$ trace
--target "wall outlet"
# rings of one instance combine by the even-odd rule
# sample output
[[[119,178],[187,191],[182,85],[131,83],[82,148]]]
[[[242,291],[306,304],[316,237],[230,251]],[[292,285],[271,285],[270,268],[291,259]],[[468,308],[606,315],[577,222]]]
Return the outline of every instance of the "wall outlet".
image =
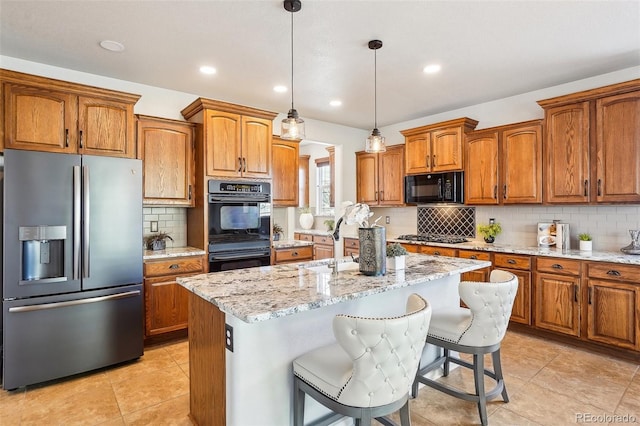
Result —
[[[158,232],[159,230],[158,225],[158,221],[150,221],[150,231],[153,232]]]
[[[390,224],[390,216],[386,216],[385,219],[386,224]]]

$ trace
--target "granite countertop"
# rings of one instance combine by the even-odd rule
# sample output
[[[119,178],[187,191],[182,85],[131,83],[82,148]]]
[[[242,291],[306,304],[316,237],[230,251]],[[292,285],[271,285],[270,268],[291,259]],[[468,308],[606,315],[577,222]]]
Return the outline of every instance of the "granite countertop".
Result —
[[[465,243],[451,244],[410,241],[394,239],[387,239],[388,242],[394,242],[446,247],[468,250],[488,251],[498,253],[523,254],[524,255],[552,257],[617,263],[635,265],[640,265],[640,255],[627,255],[621,252],[609,251],[594,251],[588,252],[575,249],[569,250],[558,250],[554,248],[546,248],[534,246],[528,247],[524,246],[504,245],[492,243],[492,244],[476,241],[469,241]]]
[[[333,231],[329,231],[317,229],[294,229],[294,232],[297,233],[307,234],[325,236],[331,236],[333,233]]]
[[[373,277],[360,274],[358,269],[343,271],[335,277],[330,273],[317,272],[306,268],[313,266],[328,265],[328,260],[291,264],[286,264],[213,273],[177,278],[178,283],[192,292],[215,305],[222,311],[248,323],[260,322],[351,300],[399,288],[423,283],[444,277],[490,266],[491,262],[408,253],[406,260],[406,269],[397,271],[388,271],[385,276]],[[350,262],[345,257],[341,262]]]
[[[143,255],[143,260],[159,259],[166,258],[180,257],[202,255],[206,254],[205,250],[191,247],[177,247],[173,248],[168,248],[164,250],[158,250],[154,251],[150,250],[144,250]]]
[[[272,247],[277,250],[278,249],[293,248],[297,247],[312,246],[315,244],[310,241],[294,240],[279,240],[272,242]]]

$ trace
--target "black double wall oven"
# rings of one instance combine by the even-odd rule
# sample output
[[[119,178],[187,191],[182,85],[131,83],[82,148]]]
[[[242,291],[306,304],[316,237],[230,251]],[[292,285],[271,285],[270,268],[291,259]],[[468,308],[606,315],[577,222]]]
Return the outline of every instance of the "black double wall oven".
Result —
[[[238,182],[218,180],[209,180],[208,184],[209,260],[209,271],[214,272],[270,265],[271,251],[270,231],[271,227],[271,184],[266,182]]]

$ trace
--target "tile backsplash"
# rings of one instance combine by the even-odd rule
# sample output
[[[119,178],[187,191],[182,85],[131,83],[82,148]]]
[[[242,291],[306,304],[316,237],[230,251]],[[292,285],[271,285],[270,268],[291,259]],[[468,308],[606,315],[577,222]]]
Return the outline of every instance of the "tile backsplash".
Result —
[[[186,246],[186,232],[187,228],[186,213],[186,208],[170,207],[149,207],[145,206],[143,209],[143,236],[151,234],[151,221],[158,221],[158,231],[168,233],[174,241],[166,240],[167,247],[181,247]]]
[[[430,207],[424,206],[417,206],[417,234],[439,234],[473,238],[475,235],[475,207],[439,206]]]

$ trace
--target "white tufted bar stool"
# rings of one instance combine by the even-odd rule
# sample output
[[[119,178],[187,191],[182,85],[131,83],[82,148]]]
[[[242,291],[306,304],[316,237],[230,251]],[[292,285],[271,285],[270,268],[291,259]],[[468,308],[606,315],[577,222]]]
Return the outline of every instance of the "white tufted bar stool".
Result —
[[[451,308],[434,310],[426,342],[440,347],[444,349],[444,354],[428,365],[419,369],[412,388],[412,394],[417,398],[419,382],[456,397],[477,403],[481,424],[488,425],[486,401],[501,394],[505,403],[509,401],[503,377],[500,359],[500,344],[506,332],[518,286],[518,278],[510,272],[495,269],[490,276],[490,282],[476,282],[462,281],[459,285],[459,296],[469,308]],[[473,370],[476,393],[471,394],[457,390],[425,377],[428,372],[443,366],[445,377],[449,374],[450,361]],[[450,350],[474,355],[472,364],[451,355]],[[484,385],[484,374],[496,381],[496,387],[486,393]],[[492,353],[493,371],[484,368],[484,354]]]
[[[399,410],[402,425],[410,425],[408,399],[410,389],[420,362],[431,317],[431,306],[421,297],[413,293],[408,297],[405,315],[392,318],[364,318],[338,314],[333,321],[333,330],[337,343],[319,348],[303,355],[293,361],[294,385],[294,426],[302,426],[304,422],[304,411],[305,393],[334,412],[313,423],[315,425],[329,425],[344,416],[355,418],[356,425],[370,425],[373,418],[384,424],[393,425],[391,421],[382,417]]]

